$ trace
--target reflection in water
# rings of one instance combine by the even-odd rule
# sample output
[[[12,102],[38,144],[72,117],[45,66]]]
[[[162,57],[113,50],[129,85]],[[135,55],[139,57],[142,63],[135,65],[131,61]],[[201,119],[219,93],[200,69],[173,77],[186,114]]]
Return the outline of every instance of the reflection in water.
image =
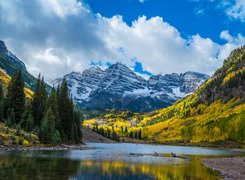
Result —
[[[168,166],[160,164],[139,164],[135,163],[115,162],[101,162],[87,161],[81,162],[79,172],[76,176],[79,179],[157,179],[161,180],[174,179],[180,180],[191,179],[217,179],[217,173],[209,169],[202,166],[199,159],[195,158],[192,162],[185,165],[173,166]]]
[[[0,155],[0,179],[12,179],[10,180],[19,179],[55,179],[59,180],[68,179],[89,179],[93,180],[106,179],[157,179],[182,179],[216,179],[215,172],[209,169],[202,166],[199,159],[195,158],[189,163],[178,165],[149,164],[135,163],[122,162],[102,161],[82,161],[59,158],[35,157],[25,157],[13,155],[8,154],[8,156]]]
[[[64,180],[77,173],[77,169],[78,169],[80,165],[80,161],[73,161],[65,159],[57,158],[32,158],[16,156],[0,156],[0,179],[20,180],[35,179],[51,179]]]

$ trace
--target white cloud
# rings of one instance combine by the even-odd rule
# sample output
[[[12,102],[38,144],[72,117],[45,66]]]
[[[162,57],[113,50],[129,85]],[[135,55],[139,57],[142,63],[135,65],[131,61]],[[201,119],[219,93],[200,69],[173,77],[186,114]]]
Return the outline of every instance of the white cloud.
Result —
[[[231,17],[235,19],[240,19],[243,23],[245,20],[245,0],[235,0],[235,3],[227,9],[226,10],[226,14]]]
[[[143,16],[132,22],[131,26],[125,23],[122,17],[118,15],[108,18],[99,15],[95,15],[82,3],[75,0],[54,0],[50,1],[46,0],[8,0],[6,3],[0,2],[0,36],[12,51],[25,62],[29,71],[35,75],[42,72],[48,80],[61,76],[72,71],[81,71],[90,66],[91,61],[96,62],[100,61],[104,66],[107,62],[114,63],[119,61],[131,67],[135,65],[132,59],[140,61],[144,69],[155,74],[161,73],[184,72],[189,70],[202,72],[210,74],[222,64],[223,59],[227,57],[231,50],[245,43],[244,37],[240,34],[234,37],[227,31],[222,31],[220,37],[226,41],[225,45],[220,45],[216,43],[209,38],[203,38],[198,34],[185,38],[181,34],[176,28],[166,22],[160,17],[153,17],[149,19]]]
[[[109,19],[107,18],[100,17],[100,21],[104,24],[105,33],[103,35],[105,41],[109,49],[115,49],[122,46],[126,55],[130,58],[134,57],[141,62],[146,70],[156,74],[161,73],[184,72],[190,70],[202,72],[210,74],[216,70],[222,63],[225,53],[228,57],[228,53],[233,49],[244,44],[245,40],[243,36],[239,34],[238,37],[233,37],[229,34],[229,39],[225,45],[220,45],[207,38],[203,38],[199,35],[194,35],[186,39],[182,37],[178,30],[166,22],[160,17],[155,17],[148,19],[144,16],[133,22],[131,27],[124,22],[121,16],[115,16]],[[224,32],[221,33],[221,38],[224,39]],[[125,59],[124,62],[130,62],[130,59]]]
[[[58,16],[62,18],[64,18],[68,16],[77,15],[82,11],[86,11],[89,12],[89,10],[84,7],[82,3],[83,2],[77,2],[77,0],[39,0],[39,1],[43,7],[44,10],[48,13],[53,13]]]

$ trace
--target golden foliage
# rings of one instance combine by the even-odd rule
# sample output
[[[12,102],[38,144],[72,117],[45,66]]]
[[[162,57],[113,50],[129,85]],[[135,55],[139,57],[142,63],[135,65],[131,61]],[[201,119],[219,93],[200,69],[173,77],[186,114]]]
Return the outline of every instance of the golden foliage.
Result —
[[[5,88],[6,90],[7,88],[5,87],[7,87],[11,80],[11,78],[5,71],[0,68],[0,80],[3,84]],[[31,99],[32,98],[34,94],[33,91],[28,88],[25,87],[24,90],[25,94],[27,99]]]

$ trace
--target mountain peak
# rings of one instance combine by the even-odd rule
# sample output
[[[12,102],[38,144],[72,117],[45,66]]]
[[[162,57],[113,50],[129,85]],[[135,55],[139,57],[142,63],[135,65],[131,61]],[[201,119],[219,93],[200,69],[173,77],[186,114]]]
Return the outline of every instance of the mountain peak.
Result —
[[[3,54],[7,52],[8,51],[6,46],[4,42],[0,40],[0,54]]]
[[[108,69],[119,70],[128,70],[126,71],[130,70],[131,71],[127,66],[119,62],[118,62],[114,64],[112,64],[112,65],[108,67]]]
[[[93,71],[104,71],[98,66],[93,66],[88,69],[88,70]]]
[[[151,76],[148,81],[142,77],[137,75],[135,72],[125,65],[121,63],[116,63],[109,66],[104,72],[100,67],[96,66],[91,67],[85,70],[80,74],[74,74],[67,79],[70,91],[72,92],[75,102],[84,107],[91,109],[104,109],[111,108],[126,109],[140,112],[153,110],[167,106],[171,104],[188,93],[193,92],[197,87],[199,85],[206,80],[206,76],[201,76],[201,74],[189,73],[185,76],[176,73],[161,75]]]

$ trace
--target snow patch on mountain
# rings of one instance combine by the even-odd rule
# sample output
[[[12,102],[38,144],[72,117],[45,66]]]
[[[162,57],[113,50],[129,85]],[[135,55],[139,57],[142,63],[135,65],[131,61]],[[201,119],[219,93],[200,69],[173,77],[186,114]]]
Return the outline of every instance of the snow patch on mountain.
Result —
[[[126,109],[140,111],[146,111],[153,110],[170,105],[181,98],[196,90],[198,86],[208,79],[208,75],[190,71],[182,74],[173,73],[169,74],[152,76],[147,80],[137,74],[126,66],[120,63],[116,63],[104,70],[98,67],[92,67],[82,72],[73,72],[64,76],[67,81],[69,90],[72,94],[75,101],[83,107],[94,109],[104,109],[109,108]],[[62,82],[62,77],[53,81],[52,85],[56,86]]]
[[[182,92],[181,93],[180,87],[174,87],[176,88],[172,88],[173,94],[175,94],[177,97],[182,98],[186,96],[186,93]]]

